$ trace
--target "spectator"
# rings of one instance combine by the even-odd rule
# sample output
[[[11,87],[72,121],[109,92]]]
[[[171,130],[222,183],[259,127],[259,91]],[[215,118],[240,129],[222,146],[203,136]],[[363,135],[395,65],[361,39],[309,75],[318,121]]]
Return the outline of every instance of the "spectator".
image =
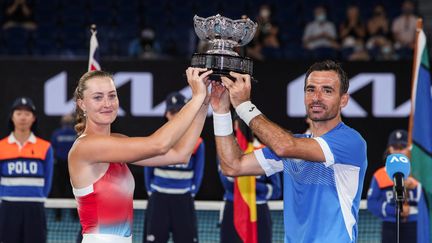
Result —
[[[365,60],[369,59],[368,55],[364,47],[364,39],[366,34],[366,30],[364,24],[360,18],[360,12],[358,6],[352,5],[347,8],[346,14],[346,18],[340,25],[339,31],[339,35],[341,40],[342,48],[342,55],[344,59],[351,60]]]
[[[10,5],[6,7],[4,14],[5,18],[5,21],[3,25],[3,29],[7,29],[15,27],[21,27],[30,30],[36,30],[37,26],[34,20],[33,12],[26,0],[14,0]]]
[[[396,242],[396,205],[393,190],[393,182],[391,178],[389,178],[385,170],[385,167],[382,167],[374,173],[368,193],[368,210],[383,221],[381,235],[383,243],[388,242]],[[405,181],[405,186],[408,191],[406,194],[407,200],[403,205],[403,209],[400,215],[401,216],[400,225],[400,242],[417,242],[417,223],[418,211],[417,206],[419,202],[422,189],[420,184],[417,180],[410,176]],[[387,148],[384,154],[384,160],[388,154],[399,153],[409,156],[408,135],[405,130],[395,130],[389,135]]]
[[[402,14],[396,18],[394,20],[392,24],[392,30],[394,41],[394,47],[401,58],[406,59],[412,57],[412,51],[414,47],[416,28],[417,17],[414,13],[414,3],[408,0],[405,0],[402,5]]]
[[[313,58],[334,57],[336,54],[335,50],[338,48],[338,43],[336,42],[337,36],[335,25],[331,21],[327,20],[327,12],[325,6],[317,6],[314,11],[315,20],[307,24],[304,32],[303,39],[303,47],[310,51]]]
[[[260,42],[259,44],[259,41],[255,39],[253,39],[246,47],[246,52],[247,56],[255,60],[264,60],[264,56],[262,53],[262,46]]]
[[[280,49],[279,30],[279,28],[277,24],[273,23],[270,26],[270,28],[267,33],[262,35],[262,41],[261,39],[262,47],[262,52],[265,58],[274,59],[280,58],[282,57]]]
[[[254,38],[247,47],[247,52],[248,56],[254,59],[258,60],[262,60],[266,58],[281,58],[279,35],[279,28],[277,24],[272,20],[272,10],[271,6],[267,4],[264,4],[260,6],[258,14],[256,20],[258,27]]]
[[[366,31],[363,23],[360,17],[360,13],[358,7],[354,5],[347,7],[346,18],[341,24],[339,29],[339,33],[343,48],[344,47],[351,47],[361,42],[362,43],[365,37]]]
[[[141,32],[140,38],[133,39],[129,45],[129,56],[138,57],[144,59],[149,59],[156,58],[160,57],[161,51],[161,49],[159,43],[157,42],[155,33],[153,29],[149,27],[145,27]]]
[[[261,39],[263,35],[269,34],[271,30],[272,26],[272,11],[270,6],[266,4],[264,4],[260,6],[258,15],[256,19],[258,25],[258,29],[257,30],[254,38],[257,39]]]
[[[390,61],[399,59],[399,55],[395,52],[395,50],[392,45],[391,41],[388,41],[387,43],[386,41],[380,49],[379,52],[375,54],[375,59],[379,61]]]
[[[164,42],[162,50],[162,52],[168,56],[173,57],[181,56],[181,48],[179,48],[178,43],[178,42],[175,37],[171,36],[165,41]]]
[[[377,4],[374,8],[372,17],[368,20],[367,27],[367,32],[368,38],[366,44],[367,49],[374,59],[391,59],[391,54],[393,51],[392,43],[390,39],[389,21],[386,15],[385,9],[382,4]]]
[[[76,138],[76,133],[73,127],[74,123],[74,117],[70,114],[65,114],[61,119],[61,127],[54,131],[51,137],[51,143],[54,150],[54,155],[55,161],[54,168],[55,172],[54,174],[53,193],[55,197],[62,198],[68,198],[73,196],[72,191],[70,186],[68,170],[68,155],[69,151],[73,144]],[[61,220],[62,216],[61,213],[61,209],[56,209],[56,220]]]
[[[269,200],[281,198],[281,182],[279,173],[269,177],[262,175],[256,177],[256,199],[257,221],[258,242],[263,243],[272,242],[272,221],[270,211],[267,202]],[[219,176],[225,191],[224,196],[224,205],[221,222],[220,242],[224,243],[227,242],[233,243],[242,241],[234,225],[234,178],[223,175],[218,165]],[[238,118],[234,121],[234,125],[236,133],[236,136],[240,141],[243,137],[244,142],[238,142],[246,146],[253,147],[253,149],[257,149],[265,147],[252,134],[250,130],[242,120]]]
[[[34,135],[37,123],[36,109],[32,100],[26,97],[20,97],[15,100],[11,108],[9,119],[9,125],[10,135],[0,141],[0,169],[1,182],[0,189],[0,242],[7,243],[45,243],[47,238],[47,228],[44,203],[50,191],[51,187],[53,164],[53,151],[50,143]]]
[[[205,53],[209,50],[210,46],[210,43],[207,41],[203,40],[199,40],[197,44],[196,50],[197,48],[197,53]]]
[[[190,160],[187,164],[162,166],[156,167],[144,167],[145,179],[145,184],[149,197],[145,218],[144,229],[144,237],[143,242],[167,242],[172,232],[173,242],[198,242],[198,238],[195,209],[194,204],[194,198],[199,190],[203,176],[205,152],[205,148],[203,140],[200,137],[197,142],[193,153]],[[171,93],[166,100],[166,109],[165,116],[168,120],[172,120],[183,106],[187,103],[187,99],[180,93]]]
[[[347,60],[352,61],[368,61],[370,58],[369,54],[363,45],[361,45],[354,47],[354,48],[350,54],[346,57]]]

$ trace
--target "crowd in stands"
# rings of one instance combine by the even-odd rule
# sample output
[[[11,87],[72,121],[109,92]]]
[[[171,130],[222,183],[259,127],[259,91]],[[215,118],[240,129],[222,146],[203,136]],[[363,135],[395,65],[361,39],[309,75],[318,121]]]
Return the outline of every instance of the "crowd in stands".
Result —
[[[188,59],[194,52],[205,50],[205,44],[199,41],[193,29],[193,15],[206,17],[218,14],[238,20],[244,14],[258,23],[258,29],[254,38],[247,46],[245,50],[246,55],[257,60],[282,59],[308,59],[335,58],[345,60],[394,60],[411,58],[416,26],[417,11],[416,2],[408,0],[354,1],[335,1],[325,0],[314,3],[299,0],[289,1],[245,1],[213,1],[209,3],[196,0],[189,0],[176,5],[176,1],[162,0],[151,0],[147,1],[131,0],[126,2],[119,0],[79,0],[75,1],[65,0],[44,1],[40,0],[4,0],[0,17],[2,25],[0,36],[0,55],[7,56],[51,56],[80,57],[88,55],[89,27],[92,23],[98,26],[98,36],[102,57],[126,57],[146,59],[179,57]]]

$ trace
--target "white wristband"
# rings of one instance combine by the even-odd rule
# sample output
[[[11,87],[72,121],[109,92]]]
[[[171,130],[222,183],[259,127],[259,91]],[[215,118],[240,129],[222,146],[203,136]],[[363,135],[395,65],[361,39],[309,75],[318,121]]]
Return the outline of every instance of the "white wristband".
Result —
[[[231,112],[226,113],[224,114],[220,114],[213,112],[213,116],[214,132],[215,136],[227,136],[233,133],[233,127],[232,123]]]
[[[255,117],[261,114],[262,114],[257,108],[254,104],[251,103],[251,101],[246,101],[237,106],[235,109],[239,117],[249,126],[250,121]]]

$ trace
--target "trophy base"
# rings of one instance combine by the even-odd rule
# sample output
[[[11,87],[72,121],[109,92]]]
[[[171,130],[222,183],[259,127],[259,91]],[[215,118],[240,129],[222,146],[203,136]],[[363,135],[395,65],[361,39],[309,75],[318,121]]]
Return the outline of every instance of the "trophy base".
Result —
[[[220,81],[220,77],[223,76],[231,77],[229,74],[231,71],[244,74],[249,74],[252,78],[253,70],[253,63],[251,59],[247,57],[234,56],[222,54],[195,53],[192,57],[191,64],[192,67],[208,68],[214,71],[210,76],[211,80]]]

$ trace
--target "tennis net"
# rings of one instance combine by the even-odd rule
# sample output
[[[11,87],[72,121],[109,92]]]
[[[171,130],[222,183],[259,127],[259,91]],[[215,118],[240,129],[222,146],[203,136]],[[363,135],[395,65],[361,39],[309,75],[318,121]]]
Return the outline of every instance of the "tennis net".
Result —
[[[46,203],[47,220],[48,228],[48,243],[70,243],[75,242],[80,230],[80,225],[75,212],[76,203],[74,199],[48,199]],[[219,242],[219,213],[223,206],[223,202],[219,201],[195,201],[198,225],[198,236],[200,242],[213,243]],[[366,208],[366,201],[362,200],[360,207],[359,218],[359,225],[358,242],[366,242],[370,243],[377,242],[381,242],[381,233],[380,235],[381,225],[380,220],[371,214]],[[282,201],[272,201],[268,203],[271,211],[273,226],[273,242],[283,242],[284,229],[283,228],[283,205]],[[147,204],[147,200],[134,200],[134,215],[133,238],[133,242],[142,242],[143,238],[143,232],[145,212]],[[56,210],[60,210],[62,216],[61,219],[56,218]]]

